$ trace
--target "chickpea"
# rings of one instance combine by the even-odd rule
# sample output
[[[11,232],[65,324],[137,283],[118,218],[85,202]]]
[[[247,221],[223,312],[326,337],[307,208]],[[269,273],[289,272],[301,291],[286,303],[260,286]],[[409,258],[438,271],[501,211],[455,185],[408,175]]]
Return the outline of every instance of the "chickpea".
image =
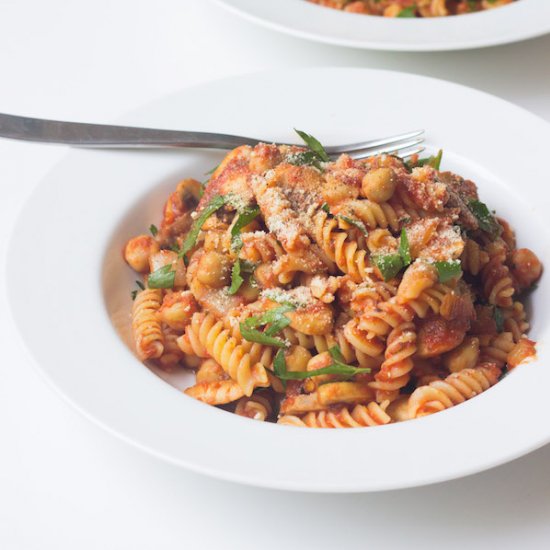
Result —
[[[197,273],[197,279],[204,285],[214,288],[221,288],[228,285],[231,271],[231,262],[229,256],[220,253],[215,251],[209,251],[202,255],[199,261]]]
[[[147,273],[149,266],[149,259],[151,255],[159,251],[159,245],[152,237],[145,235],[140,235],[129,240],[126,245],[124,251],[124,259],[134,270],[140,273]]]
[[[523,288],[528,288],[534,284],[540,277],[542,273],[542,265],[536,254],[529,249],[525,248],[515,250],[512,255],[512,272],[519,285]]]
[[[464,369],[475,367],[478,361],[480,349],[479,339],[474,337],[468,337],[464,339],[463,343],[456,348],[445,355],[443,362],[450,372],[458,372]]]
[[[387,202],[392,196],[394,194],[397,182],[397,178],[394,171],[390,168],[378,168],[369,172],[363,177],[362,184],[362,194],[370,200],[377,203]]]
[[[326,177],[326,184],[322,186],[321,191],[323,200],[330,205],[333,205],[346,200],[358,198],[359,193],[359,188],[361,180],[361,175],[359,175],[355,185],[354,181],[343,181],[332,174],[328,173]]]
[[[260,290],[257,284],[251,284],[250,280],[248,280],[243,283],[238,292],[239,296],[243,297],[245,301],[249,302],[253,302],[257,300],[260,294]]]
[[[175,292],[168,292],[163,300],[159,313],[160,320],[175,330],[183,330],[190,321],[192,316],[198,309],[198,305],[190,291],[179,291]]]
[[[288,371],[297,372],[301,372],[306,371],[308,364],[312,357],[311,353],[304,347],[299,345],[294,345],[289,348],[285,355],[286,362]]]
[[[314,305],[304,308],[300,308],[287,314],[291,321],[290,326],[294,329],[309,335],[317,335],[326,334],[332,330],[333,326],[333,313],[331,308],[326,304],[319,301]]]
[[[182,258],[178,258],[178,254],[176,252],[169,250],[161,250],[149,256],[149,269],[151,273],[167,265],[172,265],[172,269],[176,274],[174,280],[174,288],[184,287],[186,284],[186,269]]]

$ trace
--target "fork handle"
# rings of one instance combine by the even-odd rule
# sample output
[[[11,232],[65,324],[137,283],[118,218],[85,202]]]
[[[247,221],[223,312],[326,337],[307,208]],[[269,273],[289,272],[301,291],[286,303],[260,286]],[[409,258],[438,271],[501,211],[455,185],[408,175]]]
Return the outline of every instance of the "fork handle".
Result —
[[[220,149],[229,150],[242,145],[255,145],[261,141],[240,136],[203,132],[179,131],[122,126],[68,122],[31,118],[0,113],[0,137],[20,140],[71,145],[79,147],[104,148],[146,148],[169,147],[179,148],[183,147]]]

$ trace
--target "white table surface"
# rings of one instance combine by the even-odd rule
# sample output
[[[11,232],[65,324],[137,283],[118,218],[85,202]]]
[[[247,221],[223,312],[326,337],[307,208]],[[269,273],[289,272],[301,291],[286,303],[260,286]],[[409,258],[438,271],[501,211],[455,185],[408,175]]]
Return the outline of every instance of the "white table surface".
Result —
[[[366,495],[307,495],[255,489],[206,478],[163,463],[134,449],[91,424],[62,401],[37,374],[6,314],[2,266],[0,280],[0,549],[53,549],[276,548],[355,549],[368,547],[393,548],[550,548],[550,445],[508,465],[465,479],[417,489]],[[189,85],[228,75],[275,68],[315,65],[381,67],[435,76],[480,88],[522,105],[550,121],[550,35],[525,43],[485,50],[440,54],[372,53],[308,43],[256,27],[203,0],[131,0],[80,2],[73,0],[0,0],[0,111],[54,118],[105,122],[134,107]],[[7,239],[17,213],[37,181],[64,155],[64,149],[3,141],[0,145],[0,261],[3,265]]]

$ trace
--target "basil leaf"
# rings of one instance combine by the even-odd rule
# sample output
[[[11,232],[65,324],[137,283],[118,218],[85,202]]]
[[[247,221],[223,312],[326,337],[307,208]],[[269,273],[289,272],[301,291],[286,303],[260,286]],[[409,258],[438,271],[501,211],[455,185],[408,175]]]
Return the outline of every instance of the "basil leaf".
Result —
[[[240,323],[240,331],[243,338],[248,341],[282,348],[286,346],[285,342],[281,339],[270,336],[265,333],[253,328],[248,327],[244,323]]]
[[[250,317],[240,324],[241,334],[245,340],[280,347],[286,347],[285,342],[278,338],[274,338],[274,335],[279,333],[283,329],[289,325],[291,321],[285,314],[296,309],[293,305],[286,304],[279,307],[269,310],[260,316]],[[258,331],[256,327],[268,325],[270,325],[264,332]]]
[[[416,6],[413,6],[402,9],[396,17],[401,18],[412,18],[416,17]]]
[[[416,162],[416,166],[423,166],[428,165],[435,169],[439,171],[443,154],[443,150],[440,149],[437,154],[437,155],[424,158],[420,159]]]
[[[338,363],[320,369],[309,371],[287,371],[286,363],[283,350],[279,350],[275,358],[273,365],[275,375],[284,381],[289,380],[304,380],[308,378],[329,374],[342,375],[340,376],[350,377],[357,374],[370,373],[372,369],[368,368],[360,368]]]
[[[243,277],[241,275],[241,266],[240,259],[237,259],[233,266],[231,274],[231,285],[228,291],[229,295],[233,295],[237,293],[244,281]]]
[[[238,217],[231,230],[231,249],[234,251],[239,251],[243,244],[240,233],[243,227],[244,227],[250,223],[260,214],[260,210],[258,206],[251,207],[246,207],[240,212]]]
[[[411,256],[409,243],[406,231],[403,227],[401,233],[398,251],[399,255],[401,258],[404,266],[409,266],[412,260]]]
[[[493,317],[495,321],[497,330],[498,332],[502,332],[504,329],[504,318],[502,310],[499,307],[495,306],[493,310]]]
[[[308,147],[315,155],[320,161],[327,162],[331,161],[329,157],[321,143],[314,137],[310,135],[305,132],[295,129],[295,132],[298,134]]]
[[[468,204],[469,209],[476,218],[478,220],[479,226],[482,230],[490,234],[493,239],[498,237],[502,233],[502,228],[486,205],[480,201],[476,200],[471,200]]]
[[[345,363],[345,359],[343,355],[339,346],[337,345],[336,345],[331,347],[328,351],[331,357],[336,361],[341,363]]]
[[[184,257],[195,245],[200,231],[207,219],[224,205],[228,200],[227,196],[223,196],[217,195],[210,201],[195,220],[192,227],[187,235],[182,247],[179,253],[180,257]]]
[[[219,164],[217,165],[208,171],[203,174],[209,176],[213,174],[218,168],[221,165]]]
[[[173,288],[175,279],[176,272],[172,270],[172,265],[168,264],[158,269],[150,274],[148,278],[148,287],[152,289],[158,289]]]
[[[338,215],[337,217],[350,224],[358,228],[364,235],[368,235],[368,231],[366,227],[362,221],[343,215]]]
[[[399,254],[390,254],[388,255],[375,255],[371,257],[372,260],[381,273],[385,281],[387,281],[395,277],[403,267],[403,260]]]
[[[244,279],[242,275],[244,273],[251,275],[254,271],[256,265],[246,260],[242,260],[238,258],[233,266],[232,270],[231,279],[231,285],[228,291],[229,294],[232,295],[236,294],[244,282]]]
[[[158,228],[153,224],[151,224],[149,228],[150,233],[154,236],[152,237],[156,237],[158,233]]]
[[[435,266],[438,272],[439,282],[444,283],[452,279],[459,277],[462,273],[461,264],[459,260],[455,260],[451,261],[438,261],[434,263]]]

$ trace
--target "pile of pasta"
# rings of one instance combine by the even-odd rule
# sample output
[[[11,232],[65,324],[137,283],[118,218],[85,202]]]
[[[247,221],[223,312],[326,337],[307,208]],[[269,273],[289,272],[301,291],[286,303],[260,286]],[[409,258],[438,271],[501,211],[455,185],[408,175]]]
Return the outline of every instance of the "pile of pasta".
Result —
[[[423,159],[380,155],[357,161],[344,154],[333,162],[314,137],[300,133],[308,147],[263,144],[239,147],[228,154],[204,185],[193,179],[182,180],[166,202],[160,226],[129,240],[124,251],[125,261],[144,278],[133,292],[132,326],[138,356],[168,371],[184,367],[196,372],[196,383],[184,391],[188,396],[251,418],[289,425],[327,428],[373,426],[417,418],[460,404],[495,385],[503,374],[535,354],[535,344],[525,336],[530,326],[520,297],[539,279],[543,267],[532,250],[517,248],[514,233],[506,221],[496,217],[479,199],[475,183],[440,169],[441,154]]]
[[[390,17],[435,17],[464,14],[491,9],[509,4],[516,0],[307,0],[319,5],[352,13]]]

